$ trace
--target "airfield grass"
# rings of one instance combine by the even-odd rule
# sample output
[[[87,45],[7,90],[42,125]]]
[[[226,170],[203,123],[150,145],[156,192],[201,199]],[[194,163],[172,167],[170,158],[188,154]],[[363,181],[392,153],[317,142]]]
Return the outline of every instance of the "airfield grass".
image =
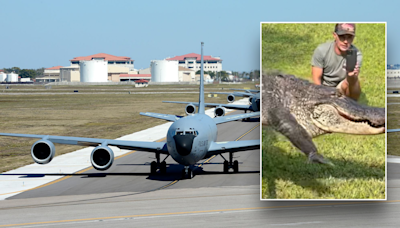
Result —
[[[309,164],[305,155],[291,144],[285,137],[274,131],[268,126],[264,126],[262,132],[262,199],[385,199],[385,135],[363,136],[339,134],[329,134],[317,137],[313,141],[322,155],[334,163],[334,167],[318,164]],[[314,50],[319,44],[333,40],[332,33],[335,24],[262,24],[262,61],[263,73],[280,72],[293,75],[311,81],[311,58]],[[353,44],[359,48],[364,56],[359,78],[362,88],[362,92],[359,102],[364,105],[385,107],[385,24],[357,24],[356,37]]]
[[[388,105],[387,106],[387,129],[399,129],[400,127],[400,97],[388,97],[387,100]],[[400,156],[400,147],[398,147],[398,144],[400,140],[400,133],[398,132],[396,133],[387,133],[387,154],[389,155],[393,155]],[[393,103],[395,104],[390,104]]]
[[[92,94],[73,94],[69,95],[57,94],[36,94],[32,93],[19,95],[0,94],[0,132],[34,134],[103,138],[113,139],[161,124],[166,123],[166,121],[139,115],[139,112],[153,112],[178,115],[186,115],[184,111],[185,105],[181,104],[162,103],[162,100],[198,102],[198,86],[193,86],[193,93],[176,94],[172,93],[138,94],[104,94],[100,93]],[[33,163],[30,153],[30,148],[37,139],[9,137],[0,137],[0,173]],[[78,146],[56,144],[56,156],[83,148]],[[215,97],[209,97],[205,94],[205,102],[220,103],[226,103],[226,95],[219,95]],[[168,92],[172,89],[178,90],[187,87],[187,85],[177,85],[173,86],[157,86],[158,90]],[[254,84],[238,84],[234,86],[226,85],[220,85],[228,91],[228,87],[254,89]],[[216,85],[206,85],[206,91],[220,91]],[[119,92],[124,86],[114,86]],[[58,88],[53,87],[47,92],[51,93]],[[102,88],[90,86],[93,90]],[[89,89],[84,86],[80,88]]]

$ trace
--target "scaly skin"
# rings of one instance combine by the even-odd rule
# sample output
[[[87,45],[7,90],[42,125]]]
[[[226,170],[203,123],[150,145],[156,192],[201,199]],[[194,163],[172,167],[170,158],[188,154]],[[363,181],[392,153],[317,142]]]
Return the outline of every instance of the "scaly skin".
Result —
[[[272,127],[277,131],[286,136],[291,142],[295,146],[308,156],[310,162],[316,162],[330,164],[322,155],[318,154],[317,149],[313,143],[312,138],[323,134],[330,133],[365,134],[379,134],[385,132],[385,108],[362,106],[355,101],[341,94],[334,88],[324,86],[314,85],[309,82],[295,77],[291,75],[285,75],[271,76],[263,75],[262,100],[262,123]]]

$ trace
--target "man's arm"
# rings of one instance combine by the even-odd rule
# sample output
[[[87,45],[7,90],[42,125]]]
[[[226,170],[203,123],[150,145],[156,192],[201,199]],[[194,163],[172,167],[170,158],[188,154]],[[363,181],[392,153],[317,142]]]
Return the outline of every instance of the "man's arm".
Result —
[[[324,55],[321,50],[320,46],[318,46],[314,51],[311,61],[312,71],[312,77],[314,84],[319,85],[323,84],[322,83],[322,79],[324,62]]]
[[[312,66],[312,77],[314,84],[319,85],[321,85],[322,81],[322,79],[323,69],[315,66]]]

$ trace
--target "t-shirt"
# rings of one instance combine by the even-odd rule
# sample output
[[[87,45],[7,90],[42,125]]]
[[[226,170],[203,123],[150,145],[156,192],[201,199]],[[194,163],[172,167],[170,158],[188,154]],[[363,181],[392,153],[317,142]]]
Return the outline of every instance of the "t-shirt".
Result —
[[[331,41],[319,45],[315,50],[311,62],[312,66],[318,67],[323,69],[321,84],[323,85],[335,87],[343,80],[346,78],[346,71],[345,67],[346,61],[345,57],[337,54],[334,49],[335,47],[335,41]],[[357,61],[360,68],[361,68],[362,59],[362,55],[360,51],[352,44],[350,47],[351,50],[357,50]]]

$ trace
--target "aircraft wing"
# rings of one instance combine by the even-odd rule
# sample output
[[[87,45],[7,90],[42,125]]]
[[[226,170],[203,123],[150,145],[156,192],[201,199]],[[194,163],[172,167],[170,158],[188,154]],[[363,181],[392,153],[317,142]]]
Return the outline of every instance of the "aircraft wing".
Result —
[[[78,137],[60,136],[44,135],[22,134],[4,133],[0,133],[0,136],[24,137],[29,138],[33,138],[44,139],[50,141],[54,143],[63,144],[73,145],[88,146],[97,146],[103,144],[103,143],[108,145],[117,147],[121,149],[136,150],[141,151],[156,152],[160,152],[164,154],[168,154],[167,146],[165,142],[148,142],[136,141],[114,140],[110,139],[88,138]]]
[[[219,142],[212,142],[208,151],[207,156],[217,155],[222,153],[231,152],[237,152],[251,150],[256,149],[260,149],[260,140],[242,140],[244,141],[239,141]]]
[[[227,104],[209,103],[205,103],[205,106],[208,107],[224,107],[229,109],[246,110],[252,110],[250,105],[245,105]],[[170,103],[187,104],[192,104],[196,106],[198,106],[199,103],[197,102],[189,102],[171,101],[162,101],[165,103]]]
[[[259,90],[245,89],[236,89],[232,88],[231,90],[244,91],[248,91],[252,93],[258,93],[261,91]]]
[[[216,124],[219,124],[232,121],[243,119],[251,117],[257,116],[261,115],[260,114],[259,110],[258,112],[247,113],[243,114],[232,115],[224,116],[216,118],[213,118]]]
[[[179,119],[183,117],[182,116],[178,116],[169,114],[164,114],[148,112],[140,112],[140,115],[148,116],[150,117],[162,119],[169,121],[174,122]]]
[[[234,96],[241,97],[250,97],[256,95],[252,93],[240,92],[232,92],[234,93],[230,92],[210,92],[210,94],[224,94],[228,95],[233,94]]]
[[[387,133],[395,132],[399,132],[400,130],[400,129],[387,129]]]

